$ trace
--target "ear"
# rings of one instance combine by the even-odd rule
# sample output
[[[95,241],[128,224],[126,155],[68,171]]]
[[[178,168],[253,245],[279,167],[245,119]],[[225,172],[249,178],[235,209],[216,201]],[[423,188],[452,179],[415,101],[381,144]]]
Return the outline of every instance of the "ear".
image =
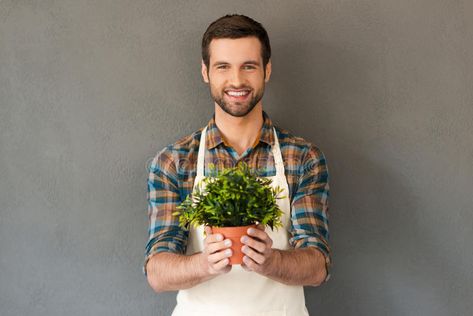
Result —
[[[271,59],[270,59],[267,64],[266,66],[265,73],[265,82],[268,82],[270,78],[272,69]]]
[[[209,83],[209,80],[208,75],[207,68],[203,60],[201,60],[201,71],[204,82]]]

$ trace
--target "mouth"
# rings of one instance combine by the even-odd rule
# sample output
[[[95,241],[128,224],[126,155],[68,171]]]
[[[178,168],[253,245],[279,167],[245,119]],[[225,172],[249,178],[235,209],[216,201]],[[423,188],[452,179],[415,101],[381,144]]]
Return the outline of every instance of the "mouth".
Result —
[[[247,89],[242,89],[238,90],[232,89],[228,89],[230,90],[225,90],[225,94],[231,99],[237,101],[245,101],[248,97],[250,94],[251,90]]]

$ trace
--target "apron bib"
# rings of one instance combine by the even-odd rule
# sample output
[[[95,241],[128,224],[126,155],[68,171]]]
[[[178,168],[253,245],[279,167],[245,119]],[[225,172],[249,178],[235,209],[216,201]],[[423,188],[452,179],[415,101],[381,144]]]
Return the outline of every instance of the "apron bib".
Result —
[[[230,272],[219,276],[188,289],[180,290],[177,296],[177,304],[171,316],[198,316],[202,315],[239,316],[302,316],[309,315],[305,305],[304,291],[302,286],[296,286],[286,285],[255,273],[246,271],[239,265],[233,265]],[[290,248],[288,241],[291,215],[288,185],[284,171],[284,166],[276,132],[274,128],[275,143],[272,149],[276,170],[276,175],[268,178],[272,179],[271,187],[278,186],[284,190],[281,194],[286,198],[276,200],[278,205],[283,212],[282,221],[284,227],[272,230],[268,226],[265,230],[273,241],[273,248],[285,250]],[[203,251],[204,231],[203,225],[190,228],[186,256]],[[197,173],[194,181],[193,190],[200,183],[201,188],[205,188],[205,183],[201,182],[204,178],[204,156],[206,148],[205,140],[207,126],[202,131],[197,162]]]

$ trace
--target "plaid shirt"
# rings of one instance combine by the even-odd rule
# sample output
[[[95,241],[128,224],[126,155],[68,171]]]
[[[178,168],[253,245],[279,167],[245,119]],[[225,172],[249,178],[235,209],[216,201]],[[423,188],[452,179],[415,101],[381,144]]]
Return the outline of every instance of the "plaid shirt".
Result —
[[[331,254],[329,245],[328,210],[329,187],[328,180],[328,171],[324,155],[317,147],[301,138],[292,135],[287,131],[275,125],[283,159],[291,204],[290,245],[295,248],[314,247],[324,255],[328,273],[325,282],[330,278]],[[192,191],[194,182],[200,138],[203,127],[191,134],[182,138],[173,144],[167,146],[156,155],[149,166],[148,193],[149,240],[146,246],[145,260],[143,271],[146,275],[146,264],[150,257],[160,252],[185,253],[189,231],[179,227],[178,217],[172,215],[176,208]],[[225,142],[215,123],[215,114],[207,124],[205,166],[212,162],[218,170],[235,166],[242,159],[262,177],[274,176],[276,171],[271,148],[274,142],[273,124],[266,112],[262,111],[264,122],[257,141],[239,157],[237,152]],[[212,176],[208,168],[204,168],[204,176]]]

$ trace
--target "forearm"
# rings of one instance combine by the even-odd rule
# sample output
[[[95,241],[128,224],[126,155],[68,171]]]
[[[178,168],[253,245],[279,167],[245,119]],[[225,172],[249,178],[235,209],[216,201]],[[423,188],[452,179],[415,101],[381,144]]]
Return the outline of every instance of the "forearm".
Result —
[[[270,261],[270,265],[266,276],[276,281],[289,285],[303,285],[318,286],[324,282],[326,275],[325,259],[322,253],[313,247],[307,247],[309,248],[304,248],[285,250],[273,249],[273,257]]]
[[[203,268],[200,257],[201,253],[197,253],[189,256],[166,252],[162,252],[151,257],[147,264],[147,276],[149,284],[156,292],[173,291],[190,288],[211,278],[210,274]]]

